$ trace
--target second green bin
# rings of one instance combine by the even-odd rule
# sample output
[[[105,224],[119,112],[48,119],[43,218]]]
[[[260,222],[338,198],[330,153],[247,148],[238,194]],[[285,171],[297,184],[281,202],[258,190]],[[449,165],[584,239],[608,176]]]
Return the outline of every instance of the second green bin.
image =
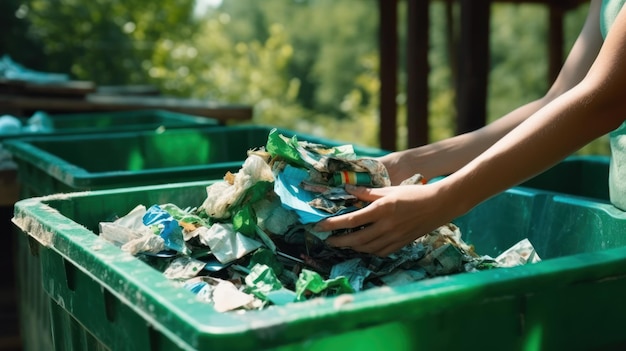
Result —
[[[215,119],[163,110],[148,110],[133,110],[102,112],[58,114],[44,114],[51,124],[51,128],[38,131],[23,131],[11,133],[0,133],[2,139],[17,137],[34,136],[43,134],[62,135],[128,131],[151,130],[162,128],[183,128],[197,125],[204,126],[219,125],[219,121]],[[28,124],[28,119],[20,118],[24,126]]]

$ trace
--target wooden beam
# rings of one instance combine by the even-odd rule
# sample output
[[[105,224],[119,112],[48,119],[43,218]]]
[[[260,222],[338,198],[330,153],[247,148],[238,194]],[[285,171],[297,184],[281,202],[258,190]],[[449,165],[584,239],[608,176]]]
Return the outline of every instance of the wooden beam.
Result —
[[[396,100],[398,77],[398,44],[397,21],[397,0],[379,0],[379,24],[380,28],[379,33],[380,69],[380,113],[379,134],[380,148],[392,151],[397,150],[397,105]]]
[[[558,73],[563,61],[563,17],[567,11],[587,3],[589,0],[407,0],[408,4],[407,67],[407,112],[408,146],[413,147],[428,143],[428,78],[429,66],[427,58],[429,45],[428,40],[428,8],[431,1],[445,1],[448,7],[446,15],[449,21],[452,17],[452,3],[460,4],[460,28],[453,28],[448,37],[452,46],[449,50],[455,56],[450,58],[455,81],[457,116],[457,134],[483,127],[486,123],[487,89],[489,69],[489,43],[490,3],[532,4],[541,4],[549,7],[549,66],[547,79],[552,82]],[[397,150],[397,107],[396,98],[398,86],[398,0],[378,0],[380,25],[379,36],[380,62],[380,105],[379,140],[381,149]],[[448,25],[455,26],[451,21]]]
[[[428,120],[429,112],[428,106],[429,102],[429,88],[428,83],[429,65],[428,61],[429,41],[429,10],[430,0],[408,0],[407,41],[407,114],[408,148],[428,144],[429,126]]]
[[[563,47],[564,39],[563,26],[565,11],[565,9],[559,5],[549,5],[549,16],[548,20],[549,26],[549,39],[547,44],[547,48],[549,56],[548,77],[547,76],[548,84],[552,84],[558,75],[563,63],[564,51]]]
[[[461,8],[460,21],[460,31],[458,67],[457,112],[457,134],[468,132],[480,128],[486,124],[487,81],[488,76],[490,51],[489,46],[490,12],[491,0],[459,0]]]

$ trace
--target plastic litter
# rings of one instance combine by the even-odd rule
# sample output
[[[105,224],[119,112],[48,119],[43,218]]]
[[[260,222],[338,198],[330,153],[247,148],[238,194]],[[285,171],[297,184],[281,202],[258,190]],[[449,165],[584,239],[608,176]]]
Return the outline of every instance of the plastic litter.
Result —
[[[21,133],[51,133],[54,129],[52,119],[44,111],[36,111],[31,117],[24,121],[21,119],[11,115],[0,115],[0,136],[17,135]],[[3,147],[2,143],[0,143],[0,170],[10,170],[17,169],[17,164],[13,161],[11,153]]]
[[[351,146],[331,147],[298,141],[296,137],[286,138],[272,130],[265,146],[251,151],[238,173],[229,173],[206,188],[207,197],[199,207],[182,209],[173,204],[153,204],[147,209],[142,205],[113,222],[102,222],[100,235],[134,255],[148,254],[161,261],[155,267],[196,295],[198,300],[213,305],[219,312],[265,308],[272,305],[282,305],[319,297],[349,294],[380,286],[397,286],[432,277],[533,263],[541,260],[527,238],[495,258],[478,254],[473,247],[462,240],[461,230],[451,222],[409,244],[385,258],[327,246],[323,241],[329,236],[343,233],[318,233],[311,228],[321,219],[369,205],[348,194],[343,187],[347,183],[367,184],[373,187],[389,186],[388,173],[377,159],[357,158]],[[424,184],[424,178],[418,174],[406,180],[403,184]]]

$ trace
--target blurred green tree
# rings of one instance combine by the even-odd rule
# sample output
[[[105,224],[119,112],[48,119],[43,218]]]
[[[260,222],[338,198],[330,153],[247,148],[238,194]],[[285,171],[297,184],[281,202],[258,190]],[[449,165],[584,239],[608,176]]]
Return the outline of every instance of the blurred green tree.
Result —
[[[91,80],[101,85],[116,84],[155,84],[166,94],[235,103],[250,104],[256,108],[253,123],[270,124],[353,143],[377,146],[379,115],[378,5],[376,0],[228,0],[200,15],[194,12],[195,0],[4,0],[0,5],[0,19],[9,28],[1,36],[0,49],[36,69],[70,73],[77,79]],[[546,88],[546,50],[547,12],[544,6],[497,4],[492,7],[490,73],[488,100],[488,120],[492,121],[513,108],[542,95]],[[431,5],[429,134],[433,142],[454,134],[455,100],[444,3],[435,1]],[[587,7],[583,6],[566,17],[564,49],[568,52],[581,27]],[[406,146],[405,105],[407,98],[402,78],[399,85],[399,147]],[[400,44],[406,35],[405,2],[400,2]],[[606,153],[608,148],[601,142],[582,151],[588,153]],[[402,58],[400,75],[404,78],[406,62]]]
[[[4,0],[0,2],[0,22],[2,25],[2,30],[0,30],[0,55],[9,55],[14,60],[33,69],[45,68],[46,64],[42,59],[43,55],[42,46],[38,40],[30,35],[28,30],[30,25],[29,21],[26,19],[27,9],[21,0]]]
[[[155,42],[163,36],[168,35],[174,40],[188,36],[194,31],[194,22],[190,20],[194,2],[190,0],[135,0],[131,1],[119,0],[22,0],[20,6],[24,17],[31,24],[27,34],[41,44],[46,61],[46,68],[50,71],[71,73],[76,79],[92,80],[100,84],[125,84],[146,81],[147,74],[142,65],[151,60]]]

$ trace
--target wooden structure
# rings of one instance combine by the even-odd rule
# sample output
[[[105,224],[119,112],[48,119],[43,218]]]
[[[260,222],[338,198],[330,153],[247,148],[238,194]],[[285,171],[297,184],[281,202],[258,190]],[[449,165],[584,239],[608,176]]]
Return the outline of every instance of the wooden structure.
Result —
[[[557,75],[563,60],[563,22],[565,13],[589,1],[583,0],[444,0],[448,7],[460,6],[460,14],[458,22],[458,42],[452,42],[451,47],[456,54],[456,65],[452,68],[456,74],[457,133],[467,132],[485,126],[486,120],[487,85],[489,70],[490,8],[492,3],[532,3],[546,5],[549,10],[549,31],[547,43],[549,52],[549,67],[547,79],[551,82]],[[414,147],[428,143],[428,104],[429,100],[428,87],[429,7],[432,0],[407,0],[407,88],[407,113],[408,147]],[[397,109],[396,100],[398,80],[398,37],[397,33],[398,19],[398,0],[378,0],[380,17],[380,68],[381,92],[380,113],[381,117],[379,138],[381,148],[395,151],[397,136]]]
[[[98,87],[93,82],[83,81],[74,81],[50,83],[35,83],[22,81],[0,80],[0,114],[9,114],[14,116],[27,117],[39,110],[53,114],[119,111],[150,109],[160,109],[212,118],[223,124],[250,121],[253,116],[253,107],[248,105],[233,105],[197,99],[187,99],[160,95],[156,90],[148,86],[104,87]]]
[[[148,109],[160,109],[200,116],[213,118],[222,123],[250,121],[252,118],[253,110],[251,106],[243,105],[228,105],[208,101],[159,96],[140,96],[104,95],[90,94],[81,99],[75,99],[52,97],[19,96],[4,94],[0,94],[0,112],[18,116],[31,116],[37,109],[53,114],[117,111]]]

